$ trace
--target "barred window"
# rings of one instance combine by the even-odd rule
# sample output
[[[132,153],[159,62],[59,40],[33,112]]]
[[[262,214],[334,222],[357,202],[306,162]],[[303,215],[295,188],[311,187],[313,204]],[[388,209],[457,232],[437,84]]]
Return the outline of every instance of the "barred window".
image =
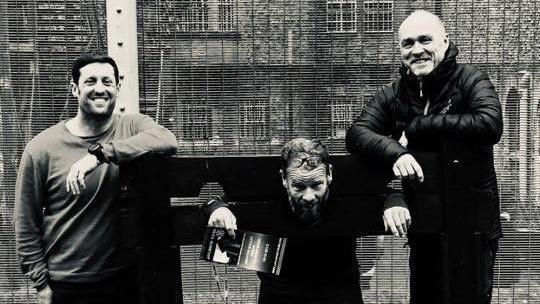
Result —
[[[177,7],[179,14],[179,18],[178,29],[182,32],[204,32],[208,30],[208,5],[207,0],[180,0],[177,5]]]
[[[234,27],[233,8],[234,10],[233,0],[219,0],[218,7],[218,30],[221,32],[232,32]]]
[[[269,107],[267,103],[259,101],[260,102],[247,102],[242,105],[240,111],[241,137],[245,138],[264,139],[268,139],[269,135],[268,127],[269,125],[268,117],[269,111]]]
[[[212,135],[212,126],[211,111],[204,105],[184,105],[182,110],[181,133],[181,138],[185,140],[206,140],[211,139]]]
[[[364,0],[364,32],[393,32],[393,0]]]
[[[356,0],[327,0],[327,32],[334,33],[339,33],[356,32],[357,28]]]
[[[354,100],[348,100],[345,98],[339,98],[334,97],[333,103],[331,105],[331,118],[333,126],[332,131],[332,136],[334,137],[341,138],[345,137],[346,132],[351,123],[353,119],[355,114],[358,113],[358,108],[360,104]]]

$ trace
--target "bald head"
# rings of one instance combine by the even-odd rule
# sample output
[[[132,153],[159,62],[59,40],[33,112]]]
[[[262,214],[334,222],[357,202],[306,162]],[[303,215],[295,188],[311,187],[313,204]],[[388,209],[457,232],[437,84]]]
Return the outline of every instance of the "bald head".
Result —
[[[407,17],[401,24],[399,28],[398,35],[401,37],[403,30],[418,27],[422,27],[431,29],[434,33],[438,33],[443,36],[447,34],[443,23],[441,19],[436,15],[430,12],[423,10],[416,10]]]
[[[444,25],[439,17],[434,14],[424,10],[417,10],[409,15],[402,23],[399,29],[398,34],[400,48],[404,65],[416,76],[424,76],[430,73],[443,61],[445,53],[449,45],[448,37]]]

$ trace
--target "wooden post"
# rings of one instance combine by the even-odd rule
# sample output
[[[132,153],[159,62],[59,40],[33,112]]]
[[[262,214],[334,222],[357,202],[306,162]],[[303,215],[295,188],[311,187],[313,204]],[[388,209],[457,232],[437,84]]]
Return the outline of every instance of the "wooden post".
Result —
[[[136,0],[106,0],[107,20],[107,31],[108,53],[117,63],[119,70],[121,87],[115,110],[116,113],[139,113],[139,94],[138,71],[137,19]]]

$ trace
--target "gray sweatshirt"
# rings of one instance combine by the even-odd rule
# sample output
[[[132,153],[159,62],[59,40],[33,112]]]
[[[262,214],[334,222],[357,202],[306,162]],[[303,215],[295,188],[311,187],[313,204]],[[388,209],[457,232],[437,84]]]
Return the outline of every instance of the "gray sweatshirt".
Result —
[[[22,271],[29,276],[39,291],[50,280],[65,282],[94,282],[105,278],[127,266],[120,242],[120,232],[119,207],[116,201],[119,190],[119,165],[149,152],[172,153],[177,149],[177,141],[171,132],[155,123],[149,116],[138,114],[133,115],[113,115],[113,124],[110,129],[100,136],[90,141],[73,135],[68,130],[63,121],[45,130],[32,139],[26,147],[22,156],[17,179],[14,216],[17,248]],[[100,165],[85,178],[86,187],[79,196],[66,192],[66,177],[72,165],[87,154],[87,149],[94,142],[102,143],[104,153],[113,163]]]

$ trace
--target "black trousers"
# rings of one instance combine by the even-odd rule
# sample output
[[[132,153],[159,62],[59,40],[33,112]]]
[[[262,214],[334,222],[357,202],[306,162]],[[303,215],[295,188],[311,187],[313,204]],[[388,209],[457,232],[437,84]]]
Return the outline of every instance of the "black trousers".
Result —
[[[259,294],[258,304],[363,304],[362,294],[360,288],[333,288],[326,290],[318,290],[317,292],[309,293],[286,293],[275,291],[261,283]]]
[[[89,283],[75,283],[50,281],[49,284],[53,292],[52,300],[52,304],[97,304],[138,303],[137,273],[133,268],[122,272],[112,277],[102,281]]]
[[[463,234],[461,235],[417,235],[409,237],[409,245],[411,249],[409,262],[410,268],[410,284],[411,304],[437,303],[444,304],[489,304],[492,298],[493,272],[498,243],[498,239],[490,239],[484,235],[478,234]]]

